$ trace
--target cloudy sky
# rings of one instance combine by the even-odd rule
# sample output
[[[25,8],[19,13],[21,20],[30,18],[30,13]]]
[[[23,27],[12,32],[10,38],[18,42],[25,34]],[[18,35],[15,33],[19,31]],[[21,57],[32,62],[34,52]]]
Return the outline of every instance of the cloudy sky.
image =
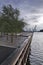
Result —
[[[18,8],[19,9],[21,13],[21,17],[25,19],[25,23],[26,22],[29,24],[33,25],[37,25],[37,28],[41,28],[39,29],[43,28],[43,0],[0,0],[0,11],[3,5],[6,5],[11,4],[14,8]]]

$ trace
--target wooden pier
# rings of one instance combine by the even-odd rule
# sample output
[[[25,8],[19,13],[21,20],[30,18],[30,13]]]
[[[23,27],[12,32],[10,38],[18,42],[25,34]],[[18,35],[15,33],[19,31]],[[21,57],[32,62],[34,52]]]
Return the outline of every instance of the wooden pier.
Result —
[[[27,38],[20,47],[17,48],[15,52],[14,50],[11,55],[10,53],[10,56],[6,57],[8,58],[4,60],[0,65],[26,65],[27,59],[29,53],[31,41],[32,39],[32,35],[28,36]],[[14,47],[13,46],[13,48],[14,48]]]

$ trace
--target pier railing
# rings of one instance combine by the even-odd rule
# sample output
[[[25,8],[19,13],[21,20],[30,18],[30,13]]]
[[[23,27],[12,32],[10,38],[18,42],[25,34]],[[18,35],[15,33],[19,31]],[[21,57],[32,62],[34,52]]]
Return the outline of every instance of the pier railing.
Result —
[[[30,36],[23,42],[23,45],[21,46],[21,49],[19,49],[19,51],[17,51],[17,54],[15,55],[16,57],[14,57],[9,59],[9,58],[6,60],[1,65],[26,65],[27,59],[30,49],[31,40],[32,40],[32,35]],[[13,54],[14,55],[14,53]],[[17,56],[16,56],[17,55]],[[11,60],[12,59],[12,60]]]
[[[31,37],[27,37],[29,38],[24,41],[25,44],[18,56],[12,65],[26,65],[27,59],[29,53],[31,41],[32,40],[32,36],[29,36]]]

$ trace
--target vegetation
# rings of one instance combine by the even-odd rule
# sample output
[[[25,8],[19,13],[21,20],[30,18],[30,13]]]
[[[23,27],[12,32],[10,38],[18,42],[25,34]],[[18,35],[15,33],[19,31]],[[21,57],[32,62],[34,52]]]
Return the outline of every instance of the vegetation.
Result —
[[[43,29],[41,29],[40,32],[43,32]]]
[[[8,41],[8,33],[11,33],[11,42],[13,42],[13,34],[15,33],[16,34],[22,31],[25,24],[23,21],[23,19],[19,19],[20,12],[16,7],[15,9],[10,5],[6,6],[3,6],[2,11],[0,18],[0,30],[1,34],[4,33],[6,33],[7,35],[7,39]]]

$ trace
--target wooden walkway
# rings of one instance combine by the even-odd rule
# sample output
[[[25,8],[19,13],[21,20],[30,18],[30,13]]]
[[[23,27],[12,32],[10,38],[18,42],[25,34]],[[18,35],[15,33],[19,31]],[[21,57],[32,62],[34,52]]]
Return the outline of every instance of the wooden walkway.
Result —
[[[2,41],[0,41],[0,46],[8,47],[13,49],[13,52],[5,59],[4,60],[0,65],[24,65],[24,64],[26,61],[26,59],[28,55],[28,51],[30,43],[31,43],[32,35],[27,36],[29,37],[21,37],[21,41],[19,37],[19,43],[17,40],[15,44],[10,44],[12,43],[9,44]],[[1,45],[1,43],[2,43],[2,44]],[[10,50],[9,49],[9,51],[10,51]]]

